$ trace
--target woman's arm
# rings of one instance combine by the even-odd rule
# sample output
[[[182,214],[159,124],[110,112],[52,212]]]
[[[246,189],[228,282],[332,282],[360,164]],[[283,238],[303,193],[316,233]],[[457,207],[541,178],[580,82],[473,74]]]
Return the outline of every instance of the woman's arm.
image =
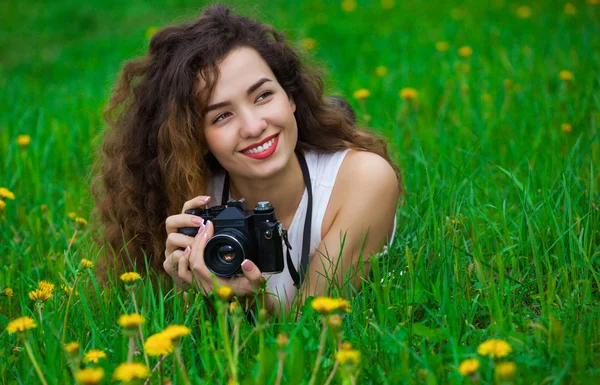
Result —
[[[387,161],[377,154],[361,151],[351,151],[346,156],[338,173],[332,196],[341,197],[341,203],[330,228],[310,261],[308,274],[297,299],[303,304],[307,297],[312,296],[328,295],[332,279],[337,280],[337,285],[342,286],[349,281],[354,287],[359,288],[362,280],[370,271],[369,259],[371,255],[379,253],[391,238],[399,195],[398,183],[394,171]],[[365,270],[361,270],[359,259],[361,252]],[[341,243],[345,237],[343,248]]]

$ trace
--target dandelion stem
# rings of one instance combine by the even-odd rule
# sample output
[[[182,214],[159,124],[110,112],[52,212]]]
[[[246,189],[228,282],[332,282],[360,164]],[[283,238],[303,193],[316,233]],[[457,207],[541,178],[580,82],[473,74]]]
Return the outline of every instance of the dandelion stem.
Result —
[[[282,380],[283,372],[284,367],[285,353],[281,352],[278,356],[278,366],[277,375],[275,383],[275,385],[280,385]]]
[[[131,296],[133,304],[134,304],[134,309],[136,314],[140,314],[139,313],[136,300],[135,295],[133,288],[131,288],[130,291]],[[140,323],[138,326],[139,335],[142,343],[142,346],[145,345],[145,341],[142,329],[142,325]],[[147,354],[144,349],[144,352],[143,352],[146,365],[149,367],[150,365],[149,360]]]
[[[333,379],[336,372],[339,366],[339,361],[336,360],[336,361],[329,376],[324,384],[325,385],[329,385]],[[339,339],[338,342],[338,350],[340,350],[342,345],[341,339]]]
[[[237,382],[237,368],[234,362],[231,346],[230,336],[227,329],[227,307],[220,303],[220,313],[218,317],[219,321],[219,326],[226,356],[230,369],[231,373],[230,373],[233,378],[234,382]]]
[[[133,362],[133,359],[135,347],[135,337],[134,335],[130,335],[129,337],[128,346],[128,355],[127,362]]]
[[[328,326],[326,322],[323,322],[323,328],[320,339],[320,344],[319,349],[312,374],[309,384],[310,385],[314,385],[319,367],[320,367],[320,362],[322,358],[323,351],[325,346],[327,330],[328,330]]]
[[[76,290],[76,287],[81,275],[78,275],[74,281],[72,289],[70,290],[65,312],[65,316],[63,324],[63,328],[61,341],[64,345],[66,337],[67,323],[70,306],[71,300],[73,295]]]
[[[76,228],[74,233],[69,241],[68,247],[66,253],[68,254],[72,245],[74,242],[76,238],[78,231],[78,229]]]
[[[27,338],[23,338],[23,341],[27,352],[40,379],[40,381],[43,385],[47,385],[47,383],[39,366],[36,360],[34,355],[30,344]]]
[[[158,369],[159,369],[160,377],[160,384],[164,384],[164,376],[162,364],[167,357],[167,355],[163,355],[158,362],[151,371],[151,373],[153,373]],[[144,383],[144,385],[148,385],[149,381],[150,383],[151,376],[149,376]]]
[[[191,385],[191,383],[187,374],[183,360],[181,354],[181,350],[179,345],[176,345],[175,350],[175,355],[177,359],[178,365],[179,367],[184,380],[185,385]]]

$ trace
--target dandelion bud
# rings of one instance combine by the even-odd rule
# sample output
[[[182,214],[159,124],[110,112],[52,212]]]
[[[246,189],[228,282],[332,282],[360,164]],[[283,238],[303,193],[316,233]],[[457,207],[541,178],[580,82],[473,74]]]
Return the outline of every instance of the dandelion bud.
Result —
[[[276,343],[279,349],[283,349],[288,345],[289,341],[289,339],[286,333],[279,333],[277,337],[277,341]]]
[[[334,315],[330,315],[327,319],[327,323],[330,328],[334,331],[338,331],[341,327],[342,323],[342,320],[340,316],[336,314],[332,314]]]

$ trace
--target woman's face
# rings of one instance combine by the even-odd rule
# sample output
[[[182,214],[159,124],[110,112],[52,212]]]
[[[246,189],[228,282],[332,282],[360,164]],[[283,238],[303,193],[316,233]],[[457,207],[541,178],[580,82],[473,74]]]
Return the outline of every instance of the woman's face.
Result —
[[[205,116],[205,137],[211,152],[225,169],[232,175],[253,179],[267,178],[284,169],[294,152],[297,140],[297,126],[294,114],[296,107],[294,101],[290,99],[279,83],[268,65],[254,49],[244,47],[231,51],[218,65],[220,76],[209,101]]]

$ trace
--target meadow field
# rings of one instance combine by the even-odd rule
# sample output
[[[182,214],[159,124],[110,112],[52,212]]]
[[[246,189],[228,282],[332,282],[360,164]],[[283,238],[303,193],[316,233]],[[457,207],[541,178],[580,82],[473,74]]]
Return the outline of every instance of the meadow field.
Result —
[[[154,32],[164,26],[195,18],[206,1],[9,1],[0,2],[0,369],[0,384],[146,383],[157,384],[596,384],[600,377],[600,0],[532,1],[270,0],[227,2],[240,11],[285,30],[289,40],[326,71],[327,94],[346,97],[357,112],[359,123],[387,137],[392,156],[403,171],[406,192],[405,203],[397,207],[398,229],[388,257],[372,260],[372,272],[359,291],[333,289],[330,297],[307,301],[299,317],[274,318],[255,307],[247,318],[240,304],[232,306],[225,290],[206,298],[192,291],[185,300],[159,272],[136,269],[140,275],[112,275],[108,284],[100,284],[94,269],[101,253],[93,239],[103,236],[89,188],[93,164],[105,125],[101,116],[124,61],[143,55]]]

